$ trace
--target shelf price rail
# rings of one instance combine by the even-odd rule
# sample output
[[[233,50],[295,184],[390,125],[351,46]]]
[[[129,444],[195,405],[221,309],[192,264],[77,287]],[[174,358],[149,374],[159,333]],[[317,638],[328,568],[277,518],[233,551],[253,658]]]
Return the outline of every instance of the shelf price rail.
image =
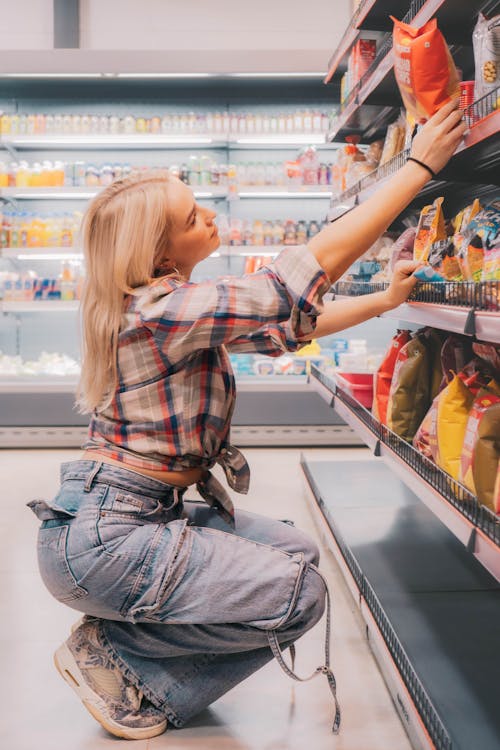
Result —
[[[474,102],[464,109],[464,118],[470,130],[455,154],[461,153],[466,149],[474,146],[480,142],[495,135],[500,130],[500,111],[497,106],[500,96],[500,86]],[[410,154],[410,148],[406,148],[383,164],[363,177],[339,195],[332,198],[330,209],[347,203],[352,199],[353,206],[359,204],[384,182],[391,177],[404,166]],[[429,192],[428,186],[422,192]],[[433,179],[429,185],[436,184]]]
[[[315,389],[360,436],[376,456],[381,456],[407,485],[468,548],[488,571],[500,582],[500,518],[480,503],[471,492],[388,428],[373,417],[371,413],[355,400],[352,396],[337,385],[334,379],[312,365],[310,383]]]

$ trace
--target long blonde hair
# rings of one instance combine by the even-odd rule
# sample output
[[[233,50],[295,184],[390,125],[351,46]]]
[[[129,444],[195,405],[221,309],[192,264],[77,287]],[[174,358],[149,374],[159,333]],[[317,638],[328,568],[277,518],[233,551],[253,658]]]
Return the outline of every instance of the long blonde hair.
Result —
[[[152,282],[165,257],[171,225],[168,196],[169,184],[173,178],[165,170],[137,174],[112,183],[90,203],[82,221],[82,236],[86,267],[86,278],[83,289],[80,310],[82,334],[82,368],[77,394],[77,405],[80,412],[86,413],[107,407],[112,399],[117,380],[117,363],[118,337],[126,295],[135,295],[137,289]]]

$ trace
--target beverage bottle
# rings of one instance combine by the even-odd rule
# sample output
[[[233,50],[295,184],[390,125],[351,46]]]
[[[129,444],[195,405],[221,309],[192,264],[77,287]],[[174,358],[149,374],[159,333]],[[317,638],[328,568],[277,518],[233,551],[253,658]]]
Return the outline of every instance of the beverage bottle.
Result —
[[[3,299],[6,301],[11,301],[13,297],[13,287],[12,282],[9,278],[4,281],[3,290]]]
[[[290,219],[285,222],[284,241],[284,245],[293,245],[297,244],[297,240],[296,233],[295,222]]]
[[[47,134],[53,134],[54,132],[54,116],[50,114],[49,113],[46,117],[45,130]]]
[[[269,246],[273,244],[273,230],[272,225],[270,221],[265,221],[263,225],[263,243],[265,246]]]
[[[145,118],[141,117],[138,117],[135,121],[135,131],[138,133],[143,134],[147,132],[146,122]],[[127,128],[127,132],[129,132],[128,130]]]
[[[100,128],[100,124],[99,117],[96,115],[91,115],[90,120],[90,133],[95,134],[99,133]]]
[[[201,178],[200,162],[199,158],[195,155],[190,155],[189,159],[188,176],[188,180],[190,185],[195,186],[200,186],[201,182],[200,176]]]
[[[71,116],[71,132],[74,134],[80,134],[82,130],[82,126],[81,117],[79,114],[75,114]]]
[[[64,213],[62,218],[61,235],[61,247],[71,247],[73,243],[72,232],[72,226],[71,217],[68,213]]]
[[[266,167],[263,162],[256,163],[256,185],[263,186],[266,182]]]
[[[294,131],[298,133],[304,132],[303,131],[304,127],[303,118],[302,112],[297,110],[296,112],[295,110],[293,117],[294,127]]]
[[[7,231],[7,246],[13,247],[15,248],[19,247],[19,217],[16,213],[9,217],[9,223],[8,230],[10,227],[10,231]]]
[[[253,234],[252,227],[250,221],[246,219],[243,222],[242,235],[242,239],[243,245],[247,246],[251,246],[253,243]]]
[[[189,170],[188,166],[185,163],[181,165],[180,170],[179,179],[186,184],[189,184]]]
[[[302,219],[297,223],[296,230],[296,240],[297,244],[305,244],[307,240],[307,228],[306,224]]]
[[[11,133],[11,116],[5,112],[1,117],[0,122],[0,131],[2,135],[7,135]]]
[[[220,112],[216,112],[213,119],[214,132],[218,134],[222,134],[222,116]]]
[[[263,246],[264,242],[263,224],[261,220],[256,219],[253,223],[253,239],[254,245],[259,246]]]
[[[313,130],[312,114],[311,110],[306,109],[308,110],[304,110],[303,115],[303,123],[304,129],[307,133]]]
[[[29,301],[33,300],[34,290],[34,280],[29,276],[25,276],[23,279],[23,294],[22,296],[24,301]]]
[[[222,131],[225,136],[227,136],[229,132],[230,126],[230,117],[228,112],[224,111],[222,115]]]
[[[9,181],[8,173],[8,169],[6,164],[4,161],[0,161],[0,188],[4,187],[8,187]]]
[[[278,220],[273,223],[273,245],[280,245],[284,244],[284,226],[282,221]]]
[[[63,133],[67,134],[71,133],[73,129],[73,125],[72,116],[68,114],[64,114],[66,115],[63,115]]]
[[[266,113],[266,114],[263,115],[262,128],[263,133],[269,133],[271,129],[271,120],[270,115]],[[283,127],[285,123],[283,118]]]
[[[20,215],[20,219],[19,232],[18,239],[19,247],[24,248],[29,247],[29,239],[30,225],[28,220],[28,216],[26,212],[22,212]]]
[[[289,133],[293,133],[294,131],[294,118],[293,113],[288,113],[286,117],[286,132]]]
[[[255,115],[255,132],[259,134],[262,133],[263,129],[263,118],[261,113],[257,112]]]
[[[276,173],[276,164],[271,163],[267,163],[265,169],[265,185],[273,185],[277,184]]]
[[[230,132],[235,135],[238,131],[239,120],[239,116],[237,114],[233,113],[230,117]]]
[[[316,109],[313,113],[312,121],[313,127],[313,131],[316,132],[321,132],[322,128],[322,123],[321,112],[317,110]]]
[[[19,132],[19,115],[15,114],[11,114],[11,127],[10,131],[11,135],[17,135]]]
[[[15,162],[10,162],[8,170],[8,186],[10,187],[17,186],[17,176],[19,165]]]
[[[60,114],[55,114],[54,117],[54,133],[61,134],[63,131],[63,116]],[[28,115],[27,126],[27,131],[29,134],[30,130],[30,124],[29,117]]]
[[[120,129],[120,120],[117,116],[113,115],[112,114],[109,118],[109,133],[114,134],[118,134]]]
[[[315,220],[311,220],[309,223],[308,228],[308,237],[309,239],[315,236],[320,230],[318,224]]]
[[[103,115],[99,117],[99,133],[103,134],[107,134],[109,131],[109,120],[108,116]]]
[[[25,135],[27,132],[27,115],[23,114],[21,114],[19,120],[19,134]]]
[[[280,134],[286,132],[286,114],[282,112],[278,116],[278,131]]]
[[[220,214],[217,218],[217,223],[220,240],[222,245],[226,245],[226,246],[230,244],[230,227],[227,215],[225,214]]]
[[[201,185],[206,186],[211,185],[212,159],[206,155],[202,155],[199,162],[200,174],[200,181]]]
[[[232,218],[230,224],[230,246],[240,246],[242,243],[242,229],[241,220],[236,218]]]
[[[161,129],[161,121],[159,117],[154,115],[151,119],[150,124],[150,131],[152,134],[156,134],[160,133]]]
[[[90,117],[87,115],[82,115],[81,118],[81,130],[82,134],[89,134],[90,132]]]

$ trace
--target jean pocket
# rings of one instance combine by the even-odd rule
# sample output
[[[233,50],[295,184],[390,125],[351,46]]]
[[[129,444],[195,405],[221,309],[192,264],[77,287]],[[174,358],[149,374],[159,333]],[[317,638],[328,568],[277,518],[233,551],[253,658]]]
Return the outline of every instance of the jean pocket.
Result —
[[[42,579],[49,592],[60,602],[67,602],[87,596],[87,590],[78,584],[68,563],[66,552],[67,537],[69,528],[68,523],[58,525],[44,525],[39,529],[37,547],[39,568]]]

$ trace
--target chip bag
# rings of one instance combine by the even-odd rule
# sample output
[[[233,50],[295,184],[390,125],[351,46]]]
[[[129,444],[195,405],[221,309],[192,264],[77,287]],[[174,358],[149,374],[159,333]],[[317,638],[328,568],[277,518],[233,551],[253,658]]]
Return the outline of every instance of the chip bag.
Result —
[[[480,425],[488,409],[494,405],[500,404],[500,396],[495,393],[496,387],[494,388],[486,388],[480,390],[473,404],[467,421],[463,444],[459,467],[459,475],[457,479],[475,494],[477,494],[475,480],[478,475],[478,470],[474,473],[473,469],[475,458],[475,451],[478,435]],[[476,467],[480,466],[476,463]]]
[[[402,347],[397,357],[387,403],[387,426],[404,440],[412,440],[416,431],[429,407],[430,400],[429,393],[429,352],[422,337],[416,336]]]
[[[430,205],[424,207],[421,212],[417,229],[414,246],[413,260],[427,262],[433,244],[439,241],[446,240],[447,236],[442,208],[443,198],[439,197]]]
[[[390,16],[394,23],[394,43],[395,75],[408,116],[416,122],[430,117],[452,98],[459,98],[460,93],[459,76],[445,40],[437,26],[437,19],[433,19],[420,28],[415,28]]]
[[[437,465],[455,479],[458,479],[459,473],[460,460],[469,413],[474,401],[474,393],[457,374],[437,398]]]
[[[500,270],[498,266],[498,245],[500,241],[500,200],[497,200],[486,206],[474,216],[460,234],[462,243],[457,247],[459,260],[465,280],[477,281],[484,280],[496,280],[497,274],[500,279]],[[484,278],[485,273],[489,278]]]
[[[478,501],[496,513],[500,513],[500,401],[486,408],[477,430],[477,441],[474,448],[472,471]]]
[[[374,377],[374,385],[373,414],[382,424],[386,424],[387,416],[387,406],[392,379],[397,358],[401,349],[410,339],[410,332],[405,330],[400,332],[393,337],[389,348]]]
[[[473,44],[475,64],[475,98],[478,99],[500,86],[500,14],[488,19],[480,12],[473,34]]]

